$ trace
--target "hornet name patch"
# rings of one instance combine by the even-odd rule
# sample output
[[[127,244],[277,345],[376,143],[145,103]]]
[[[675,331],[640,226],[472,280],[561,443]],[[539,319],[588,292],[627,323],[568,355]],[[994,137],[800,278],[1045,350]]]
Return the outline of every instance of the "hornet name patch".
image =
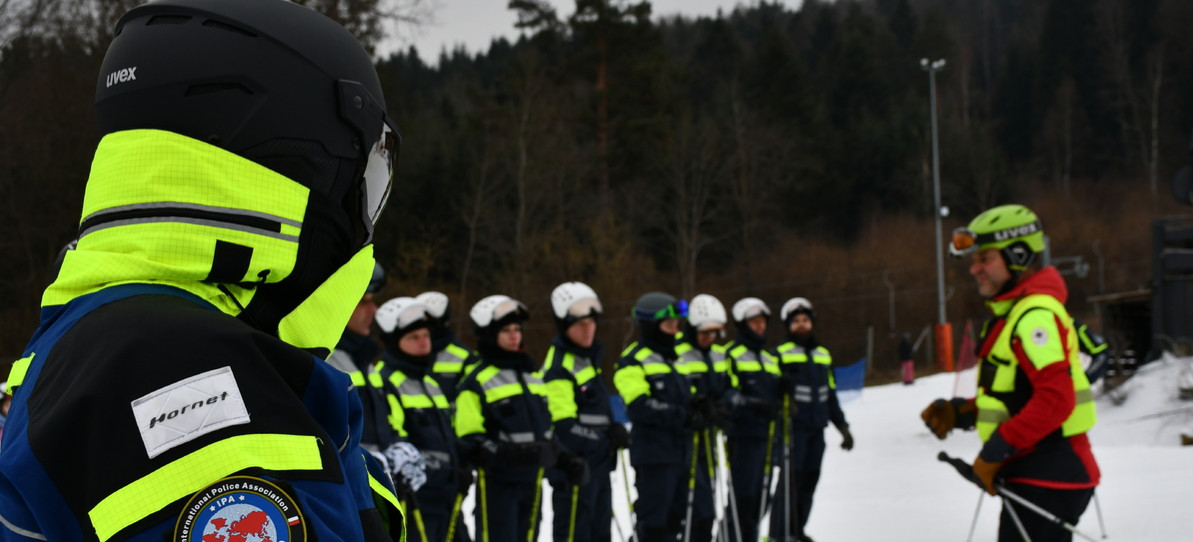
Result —
[[[152,458],[168,450],[223,427],[248,423],[250,418],[234,375],[230,367],[226,366],[184,379],[132,401],[131,405],[148,457]]]

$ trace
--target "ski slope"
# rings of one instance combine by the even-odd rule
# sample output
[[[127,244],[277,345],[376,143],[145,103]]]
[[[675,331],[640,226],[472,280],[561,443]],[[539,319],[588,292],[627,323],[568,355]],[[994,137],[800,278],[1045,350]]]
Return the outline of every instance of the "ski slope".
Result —
[[[918,413],[935,397],[950,397],[956,388],[960,394],[972,394],[972,373],[936,375],[918,379],[914,385],[895,384],[865,388],[861,395],[843,405],[857,444],[851,453],[839,449],[840,437],[831,426],[825,435],[829,445],[807,533],[818,542],[903,542],[961,541],[967,538],[981,492],[935,458],[940,451],[972,461],[981,447],[976,433],[954,431],[946,441],[939,441],[923,426]],[[1145,367],[1118,391],[1125,392],[1126,401],[1116,406],[1106,394],[1098,396],[1098,424],[1089,434],[1103,476],[1097,492],[1108,540],[1118,542],[1171,542],[1193,540],[1193,446],[1180,447],[1180,433],[1193,434],[1193,402],[1178,399],[1178,382],[1193,383],[1193,358],[1166,357]],[[996,541],[1000,499],[987,496],[982,499],[973,541]],[[621,470],[613,473],[614,509],[626,538],[629,534],[630,524]],[[1093,502],[1076,528],[1096,539],[1103,538],[1097,511]],[[544,483],[543,521],[538,541],[550,541],[550,486]],[[470,528],[473,499],[471,493],[465,507]],[[614,529],[613,541],[621,539]]]

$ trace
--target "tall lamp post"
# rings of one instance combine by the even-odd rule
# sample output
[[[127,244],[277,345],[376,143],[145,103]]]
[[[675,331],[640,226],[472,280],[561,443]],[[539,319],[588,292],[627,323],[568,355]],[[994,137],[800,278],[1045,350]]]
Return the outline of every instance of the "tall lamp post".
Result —
[[[952,370],[952,335],[946,319],[943,256],[941,192],[939,174],[939,158],[935,74],[947,65],[944,59],[929,60],[923,57],[920,61],[921,68],[929,73],[932,145],[935,235],[936,243],[937,285],[939,316],[936,330],[939,359],[946,370]]]

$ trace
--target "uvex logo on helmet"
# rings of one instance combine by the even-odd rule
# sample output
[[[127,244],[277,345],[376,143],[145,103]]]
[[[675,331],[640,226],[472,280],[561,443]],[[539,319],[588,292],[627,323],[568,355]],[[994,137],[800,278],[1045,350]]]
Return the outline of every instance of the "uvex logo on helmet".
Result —
[[[1028,224],[995,232],[993,233],[995,240],[1000,242],[1005,240],[1028,235],[1038,232],[1039,226],[1038,221]]]
[[[120,83],[136,80],[136,76],[135,74],[137,67],[133,66],[134,67],[124,68],[113,72],[108,75],[106,81],[106,86],[109,88]]]

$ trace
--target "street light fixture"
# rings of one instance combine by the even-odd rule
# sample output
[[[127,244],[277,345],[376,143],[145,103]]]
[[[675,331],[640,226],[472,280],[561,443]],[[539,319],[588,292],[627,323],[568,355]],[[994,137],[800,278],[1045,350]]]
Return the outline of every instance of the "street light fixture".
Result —
[[[937,276],[939,315],[938,324],[943,325],[947,322],[946,317],[945,304],[943,260],[942,218],[948,211],[941,207],[941,193],[939,175],[939,157],[937,127],[937,116],[935,74],[944,68],[946,63],[944,59],[930,60],[923,57],[920,61],[921,68],[929,73],[932,141],[934,206]]]

